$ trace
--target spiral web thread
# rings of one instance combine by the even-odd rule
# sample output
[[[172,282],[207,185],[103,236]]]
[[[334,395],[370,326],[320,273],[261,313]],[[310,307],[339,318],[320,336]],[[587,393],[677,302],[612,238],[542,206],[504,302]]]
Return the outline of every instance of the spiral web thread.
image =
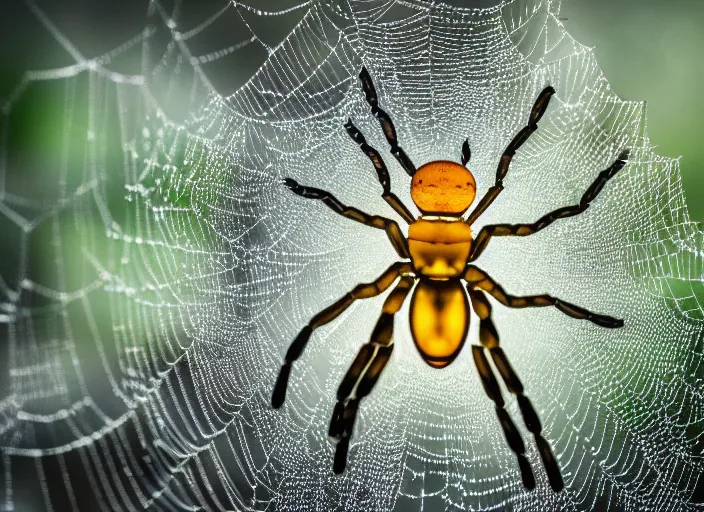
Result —
[[[656,156],[647,137],[644,105],[615,97],[589,50],[569,37],[558,19],[559,2],[515,0],[482,10],[408,1],[291,2],[287,8],[264,10],[236,0],[195,19],[185,3],[151,2],[142,32],[102,56],[86,58],[37,4],[26,4],[49,36],[74,62],[62,67],[28,71],[3,105],[0,216],[5,248],[0,273],[0,345],[8,393],[0,402],[1,505],[4,510],[50,509],[189,510],[702,510],[703,380],[704,277],[702,228],[689,221],[676,160]],[[395,353],[371,396],[363,400],[345,475],[331,473],[333,447],[325,437],[337,386],[377,319],[382,298],[358,302],[333,323],[315,332],[304,356],[294,366],[286,406],[274,412],[268,402],[287,345],[311,316],[360,282],[372,280],[397,258],[384,234],[335,215],[323,205],[291,194],[280,182],[284,176],[331,191],[344,203],[401,221],[384,202],[372,166],[342,128],[350,116],[389,165],[393,190],[411,207],[408,178],[394,160],[364,98],[356,75],[363,64],[369,69],[406,150],[417,165],[435,159],[459,160],[462,140],[469,138],[479,197],[492,183],[499,154],[524,122],[539,91],[549,83],[558,90],[538,130],[516,155],[502,194],[473,229],[495,222],[532,222],[548,211],[577,202],[592,180],[625,148],[632,150],[628,165],[609,183],[587,212],[526,238],[496,239],[477,263],[514,295],[547,292],[595,311],[626,319],[623,330],[606,330],[550,310],[493,308],[502,344],[537,409],[564,476],[567,490],[553,494],[512,399],[507,406],[524,436],[539,485],[534,492],[524,492],[515,463],[466,349],[449,368],[435,371],[422,362],[411,341],[406,304],[396,319]],[[45,97],[59,98],[51,165],[14,158],[14,121],[24,109]],[[240,85],[229,95],[212,80],[224,68]],[[263,28],[281,23],[294,27],[285,39],[274,43]],[[249,50],[259,58],[250,75],[237,59]],[[478,339],[474,317],[468,342]]]

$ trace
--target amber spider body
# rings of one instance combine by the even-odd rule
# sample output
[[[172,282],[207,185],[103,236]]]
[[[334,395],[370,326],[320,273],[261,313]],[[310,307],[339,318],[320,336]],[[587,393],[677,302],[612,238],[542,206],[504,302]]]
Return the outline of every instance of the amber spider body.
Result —
[[[411,184],[411,197],[418,208],[425,214],[410,224],[407,238],[410,258],[413,271],[419,278],[419,283],[414,289],[411,299],[409,317],[413,340],[424,361],[435,368],[441,368],[450,364],[459,353],[464,344],[469,326],[469,304],[460,279],[468,263],[473,238],[471,227],[461,220],[461,216],[474,200],[476,187],[474,178],[470,171],[461,165],[450,161],[433,161],[419,168],[414,175]]]
[[[361,284],[313,317],[290,345],[273,391],[272,404],[276,409],[283,404],[293,362],[300,357],[314,330],[334,320],[356,300],[378,296],[396,283],[384,302],[381,314],[368,342],[363,346],[340,384],[328,434],[337,444],[333,468],[337,474],[345,470],[349,444],[361,399],[372,391],[393,350],[394,317],[410,294],[411,298],[409,319],[414,342],[424,361],[434,368],[443,368],[451,363],[461,351],[467,336],[471,306],[478,317],[480,345],[472,344],[472,356],[486,394],[494,403],[497,416],[509,446],[516,455],[524,487],[531,489],[536,484],[521,436],[504,407],[505,402],[494,370],[499,373],[508,391],[516,397],[526,427],[533,435],[551,487],[558,492],[564,485],[557,462],[547,441],[543,438],[540,420],[499,343],[499,336],[491,317],[490,295],[505,306],[516,308],[553,306],[573,318],[588,320],[602,327],[615,328],[624,326],[622,320],[595,313],[547,294],[520,297],[508,294],[497,282],[473,264],[494,236],[527,236],[542,230],[556,220],[577,215],[585,211],[607,182],[626,164],[627,152],[622,153],[609,167],[601,172],[576,205],[560,208],[529,224],[500,224],[484,226],[474,238],[471,226],[503,190],[503,182],[515,153],[538,128],[538,122],[546,111],[554,89],[548,86],[539,95],[530,113],[528,122],[510,142],[499,161],[495,182],[468,216],[463,217],[477,194],[475,180],[467,166],[471,155],[468,141],[463,142],[460,164],[447,160],[431,161],[417,169],[398,143],[395,127],[387,113],[379,107],[376,91],[368,71],[363,67],[360,76],[367,101],[380,124],[394,156],[411,178],[411,198],[422,214],[417,219],[391,190],[388,170],[378,151],[368,145],[363,135],[349,119],[345,126],[348,133],[373,164],[383,189],[382,197],[409,225],[407,238],[394,220],[369,214],[343,204],[327,191],[298,184],[294,179],[286,178],[283,183],[299,196],[321,201],[335,212],[356,221],[385,231],[393,247],[403,260],[393,264],[373,282]]]

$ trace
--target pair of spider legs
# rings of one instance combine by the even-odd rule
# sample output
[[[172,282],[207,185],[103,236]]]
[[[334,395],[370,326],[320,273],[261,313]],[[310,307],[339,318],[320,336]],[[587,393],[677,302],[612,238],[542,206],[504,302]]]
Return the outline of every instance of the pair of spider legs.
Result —
[[[525,455],[526,449],[522,438],[513,421],[504,407],[505,403],[497,379],[486,355],[487,350],[508,391],[516,396],[525,426],[534,436],[537,447],[551,487],[558,493],[564,486],[559,467],[548,442],[542,437],[542,426],[538,416],[531,402],[524,394],[524,388],[503,350],[499,345],[499,337],[491,316],[491,306],[484,292],[468,284],[467,289],[474,310],[480,320],[479,335],[482,346],[472,344],[472,355],[484,389],[489,398],[494,402],[497,416],[510,449],[515,453],[524,487],[532,490],[535,486],[535,480],[531,466]],[[522,307],[548,305],[558,300],[548,296],[514,297],[501,293],[502,302],[513,307]]]
[[[339,386],[329,429],[329,437],[337,443],[333,466],[334,473],[342,473],[346,465],[347,455],[360,401],[371,392],[393,351],[394,316],[398,312],[417,278],[413,275],[410,263],[397,261],[373,282],[360,284],[336,302],[315,315],[294,340],[286,355],[284,364],[275,385],[272,400],[273,407],[277,408],[283,405],[292,363],[300,357],[314,330],[334,320],[356,300],[374,297],[384,292],[400,277],[398,283],[385,300],[380,317],[373,331],[369,342],[363,345]],[[497,379],[486,355],[487,350],[509,393],[515,394],[526,427],[533,434],[551,486],[557,492],[564,487],[559,467],[547,442],[542,436],[542,425],[530,401],[524,394],[522,384],[499,345],[499,337],[491,316],[491,305],[485,295],[490,295],[503,305],[514,308],[554,306],[567,315],[579,319],[585,319],[606,327],[619,327],[623,322],[610,316],[599,315],[546,294],[520,297],[509,294],[485,272],[470,263],[463,275],[474,311],[480,319],[479,334],[481,345],[472,345],[473,358],[487,396],[494,402],[498,419],[510,448],[516,455],[524,486],[530,489],[535,487],[534,475],[525,454],[525,445],[516,427],[504,407],[505,403]]]
[[[284,403],[292,364],[303,352],[314,330],[332,321],[348,308],[355,300],[375,297],[384,292],[401,276],[400,281],[386,299],[382,308],[382,313],[373,331],[369,342],[363,346],[341,382],[337,392],[337,402],[334,408],[329,429],[329,437],[337,443],[333,467],[334,473],[341,474],[345,469],[348,449],[360,400],[370,393],[391,355],[393,348],[393,338],[394,318],[405,300],[415,281],[410,263],[398,262],[393,264],[373,282],[360,284],[337,301],[315,315],[301,331],[288,349],[285,360],[276,382],[272,396],[272,406],[277,409]]]

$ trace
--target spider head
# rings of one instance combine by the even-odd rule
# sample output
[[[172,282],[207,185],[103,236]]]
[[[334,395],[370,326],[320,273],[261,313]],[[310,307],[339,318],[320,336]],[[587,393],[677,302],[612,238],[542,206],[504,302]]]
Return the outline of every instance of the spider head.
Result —
[[[462,165],[451,161],[433,161],[420,167],[413,176],[411,187],[411,198],[423,214],[434,214],[448,216],[461,216],[473,202],[476,194],[476,184],[472,173]]]

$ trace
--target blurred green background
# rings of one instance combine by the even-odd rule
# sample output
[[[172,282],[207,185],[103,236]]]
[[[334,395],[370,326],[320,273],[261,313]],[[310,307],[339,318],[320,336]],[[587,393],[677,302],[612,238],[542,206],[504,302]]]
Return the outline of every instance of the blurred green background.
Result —
[[[646,100],[648,111],[647,130],[658,154],[671,157],[681,157],[681,171],[685,194],[692,220],[704,223],[704,96],[701,91],[704,80],[704,31],[704,2],[695,0],[563,0],[561,14],[567,29],[579,42],[595,48],[596,58],[604,74],[617,94],[626,100]]]

